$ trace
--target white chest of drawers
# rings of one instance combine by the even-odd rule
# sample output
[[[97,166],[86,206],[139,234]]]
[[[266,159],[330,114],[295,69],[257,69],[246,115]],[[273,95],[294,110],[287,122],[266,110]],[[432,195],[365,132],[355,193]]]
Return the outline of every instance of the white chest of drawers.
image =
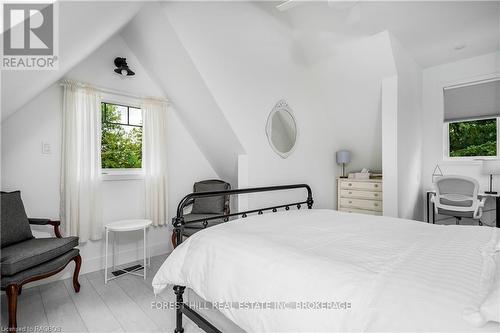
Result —
[[[340,211],[373,215],[382,215],[383,211],[383,203],[382,180],[381,178],[368,179],[364,180],[359,179],[337,178],[338,200],[337,209]]]

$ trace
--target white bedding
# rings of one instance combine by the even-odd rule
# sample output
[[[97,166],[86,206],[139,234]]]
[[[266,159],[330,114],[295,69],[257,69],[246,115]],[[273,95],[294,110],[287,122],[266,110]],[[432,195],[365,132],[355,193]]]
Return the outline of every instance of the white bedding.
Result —
[[[346,331],[451,331],[455,332],[484,331],[500,332],[500,325],[491,322],[480,328],[468,324],[462,315],[468,308],[477,306],[483,262],[480,250],[500,235],[496,228],[465,226],[441,226],[401,219],[344,213],[331,210],[301,210],[267,214],[233,221],[203,230],[186,240],[169,256],[152,281],[156,292],[160,292],[169,284],[185,285],[209,302],[303,302],[330,302],[350,302],[351,309],[239,309],[228,307],[219,311],[247,332],[323,332]]]

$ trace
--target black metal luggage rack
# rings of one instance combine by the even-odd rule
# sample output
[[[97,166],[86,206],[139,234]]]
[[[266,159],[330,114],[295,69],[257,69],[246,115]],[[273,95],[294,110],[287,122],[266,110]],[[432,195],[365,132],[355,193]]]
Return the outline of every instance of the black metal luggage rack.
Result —
[[[177,215],[172,220],[176,242],[176,247],[182,243],[182,231],[184,227],[194,223],[198,225],[201,221],[203,228],[206,228],[209,220],[222,219],[226,222],[232,217],[239,217],[245,218],[250,214],[256,213],[260,215],[265,211],[277,212],[281,207],[288,211],[292,206],[301,209],[302,205],[306,205],[308,209],[312,209],[313,203],[312,191],[309,185],[305,184],[288,185],[263,187],[219,191],[205,192],[197,192],[186,195],[180,202],[177,208]],[[294,189],[307,189],[307,197],[305,201],[285,204],[244,211],[188,221],[184,221],[184,208],[192,203],[194,199],[199,198],[244,194],[276,191],[291,190]],[[183,302],[183,294],[186,287],[176,285],[173,287],[176,298],[176,327],[173,333],[180,333],[184,332],[182,325],[182,315],[185,315],[206,332],[211,333],[222,333],[219,330],[189,306]]]

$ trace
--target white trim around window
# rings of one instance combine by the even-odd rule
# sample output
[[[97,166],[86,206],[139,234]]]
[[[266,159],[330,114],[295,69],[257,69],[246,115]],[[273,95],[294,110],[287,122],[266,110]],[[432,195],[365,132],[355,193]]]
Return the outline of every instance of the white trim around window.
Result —
[[[500,117],[480,117],[482,118],[471,118],[459,120],[447,121],[443,123],[443,161],[448,162],[476,162],[480,163],[481,160],[490,159],[500,159]],[[497,127],[496,136],[496,142],[497,152],[496,156],[477,156],[455,157],[449,157],[450,150],[449,137],[449,124],[452,123],[471,121],[487,119],[492,119],[496,118],[496,129]]]
[[[143,169],[136,168],[132,169],[102,169],[102,180],[107,181],[111,181],[132,180],[140,180],[144,179],[144,173]]]
[[[101,169],[102,179],[104,181],[112,181],[135,180],[144,180],[144,172],[143,168],[132,168],[128,169],[124,168],[117,168],[115,169]],[[105,92],[101,92],[101,103],[105,103],[122,105],[130,107],[137,108],[141,109],[141,99],[130,96],[127,96],[125,93],[122,95]]]

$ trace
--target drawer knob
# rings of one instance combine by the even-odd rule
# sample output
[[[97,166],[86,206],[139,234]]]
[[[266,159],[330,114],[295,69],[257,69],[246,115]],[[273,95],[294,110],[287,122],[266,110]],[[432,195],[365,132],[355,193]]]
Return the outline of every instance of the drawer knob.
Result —
[[[348,194],[352,194],[352,191],[349,191]]]
[[[374,206],[377,207],[378,207],[378,203],[374,203]]]
[[[349,201],[349,204],[352,204],[352,201]]]
[[[348,186],[352,186],[352,183],[348,183]]]
[[[378,188],[378,184],[375,184],[374,187],[377,188]]]
[[[378,194],[376,193],[373,195],[376,197],[378,197]]]

